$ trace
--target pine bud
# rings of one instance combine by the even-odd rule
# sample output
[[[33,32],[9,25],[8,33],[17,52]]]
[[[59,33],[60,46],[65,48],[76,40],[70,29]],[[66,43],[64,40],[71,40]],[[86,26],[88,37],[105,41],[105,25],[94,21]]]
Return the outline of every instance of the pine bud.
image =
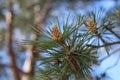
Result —
[[[88,24],[87,22],[89,30],[94,33],[97,34],[98,33],[97,30],[95,22],[90,18],[87,19]]]
[[[48,77],[45,77],[44,80],[49,80]]]
[[[116,10],[118,11],[116,13],[119,18],[120,16],[120,10]]]
[[[52,31],[52,36],[55,41],[58,42],[58,40],[61,36],[61,33],[57,26],[55,26],[57,25],[53,26]]]
[[[53,56],[52,61],[58,64],[59,62],[60,61],[56,58],[54,57]]]

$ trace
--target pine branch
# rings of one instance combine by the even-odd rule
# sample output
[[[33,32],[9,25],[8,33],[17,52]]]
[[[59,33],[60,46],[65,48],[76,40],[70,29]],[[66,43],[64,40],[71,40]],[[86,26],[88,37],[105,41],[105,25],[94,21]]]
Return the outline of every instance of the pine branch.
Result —
[[[110,22],[107,22],[106,18],[102,19],[101,23],[98,28],[99,21],[101,20],[101,15],[99,15],[103,12],[99,12],[99,14],[96,14],[92,12],[92,16],[88,16],[91,17],[86,20],[81,14],[76,20],[76,22],[69,23],[69,17],[67,17],[65,24],[63,21],[63,26],[60,26],[59,22],[58,23],[58,24],[53,26],[52,29],[50,27],[48,31],[46,29],[42,32],[40,32],[36,29],[34,29],[35,32],[42,37],[39,41],[39,39],[37,40],[27,41],[28,44],[31,44],[35,46],[35,51],[41,53],[42,56],[35,60],[40,61],[41,61],[40,66],[44,66],[45,69],[38,69],[40,70],[40,74],[39,77],[43,79],[45,79],[47,76],[47,79],[56,79],[56,76],[58,80],[64,80],[62,79],[68,80],[68,78],[74,77],[74,79],[79,80],[79,79],[84,80],[90,79],[89,74],[90,74],[90,70],[92,70],[91,66],[92,64],[91,62],[97,61],[97,49],[104,47],[108,53],[109,50],[107,49],[111,46],[115,45],[120,44],[120,41],[113,42],[109,43],[110,42],[104,39],[104,35],[105,31],[110,31],[103,26],[106,24],[108,24],[108,26],[112,26],[113,25],[108,23]],[[101,40],[103,44],[102,45],[98,44],[99,45],[93,45],[93,39],[96,38]],[[80,31],[81,31],[80,28],[81,27],[84,26],[88,26],[88,31],[85,32],[81,34]],[[114,34],[115,36],[117,35],[111,32],[111,34]],[[58,20],[57,18],[57,21],[60,21]],[[59,30],[62,29],[64,30]],[[111,55],[110,53],[109,55]]]
[[[67,79],[64,77],[68,76],[68,79],[72,73],[74,77],[75,75],[75,79],[79,79],[79,78],[83,79],[87,79],[87,75],[90,73],[91,67],[90,69],[91,61],[97,60],[96,56],[92,55],[92,54],[96,53],[96,50],[91,48],[87,48],[86,45],[88,43],[83,43],[85,42],[89,42],[92,37],[89,37],[89,33],[88,32],[82,35],[77,35],[79,31],[78,32],[80,25],[85,24],[82,22],[80,22],[74,25],[75,26],[68,25],[67,21],[64,25],[63,32],[64,33],[61,33],[57,26],[53,26],[52,30],[49,31],[51,32],[46,31],[49,33],[48,35],[41,33],[44,38],[43,40],[29,41],[28,42],[28,43],[33,45],[36,46],[36,50],[39,52],[46,53],[51,56],[48,57],[48,58],[44,56],[44,57],[37,59],[41,61],[42,61],[41,66],[44,65],[46,65],[46,69],[45,72],[48,72],[48,70],[52,71],[54,71],[47,75],[50,77],[53,76],[58,76],[59,80],[63,79]],[[46,36],[50,36],[52,37],[48,39]],[[80,16],[81,20],[84,18]],[[50,44],[54,44],[53,46]],[[82,62],[80,61],[83,60]],[[79,23],[79,27],[78,25]],[[71,44],[72,42],[72,46]],[[59,77],[58,75],[59,73]],[[69,73],[70,75],[68,75]],[[53,77],[52,79],[54,79]],[[52,75],[53,74],[55,75]]]

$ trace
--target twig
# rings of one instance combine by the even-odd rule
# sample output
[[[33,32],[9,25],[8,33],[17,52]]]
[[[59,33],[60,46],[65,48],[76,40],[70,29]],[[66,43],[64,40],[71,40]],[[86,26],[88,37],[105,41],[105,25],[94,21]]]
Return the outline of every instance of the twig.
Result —
[[[110,54],[110,55],[105,57],[100,60],[99,59],[99,63],[100,63],[106,59],[113,55],[113,53],[117,53],[115,52],[120,51],[120,48],[117,49]]]
[[[120,36],[119,36],[111,29],[107,27],[104,27],[111,32],[113,34],[119,39],[120,39]]]
[[[103,47],[108,46],[119,44],[120,44],[120,41],[116,41],[118,42],[109,43],[105,43],[107,44],[96,46],[98,45],[88,45],[90,44],[87,45],[88,47],[99,48]]]
[[[104,71],[101,75],[101,77],[97,77],[99,76],[95,77],[99,79],[96,80],[100,80],[103,76],[105,76],[107,70],[108,70],[116,66],[118,63],[120,59],[120,54],[116,62],[115,63],[115,64],[111,65],[113,66],[110,66],[104,70]],[[116,49],[118,50],[113,51],[110,55],[110,56],[107,56],[100,60],[100,63],[104,60],[108,58],[113,55],[113,53],[117,53],[115,52],[120,51],[120,48]]]
[[[116,62],[111,66],[110,66],[104,70],[104,71],[101,75],[105,75],[106,72],[117,65],[118,64],[120,59],[120,54]],[[102,77],[104,76],[100,76]]]
[[[111,66],[106,69],[105,72],[110,69],[116,66],[118,63],[120,59],[120,54],[116,62]]]

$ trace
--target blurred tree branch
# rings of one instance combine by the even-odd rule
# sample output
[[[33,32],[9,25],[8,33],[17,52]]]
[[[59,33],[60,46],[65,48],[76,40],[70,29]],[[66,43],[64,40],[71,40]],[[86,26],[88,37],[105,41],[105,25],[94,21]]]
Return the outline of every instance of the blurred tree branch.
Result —
[[[12,6],[13,8],[13,4],[12,0],[8,0],[8,11],[6,15],[6,22],[7,26],[6,33],[6,39],[8,51],[9,56],[11,61],[9,62],[11,62],[11,66],[14,66],[12,67],[11,67],[14,77],[15,80],[21,80],[20,77],[19,71],[18,71],[16,63],[16,59],[12,46],[12,37],[13,33],[12,35],[13,29],[13,20],[14,16]]]
[[[101,62],[102,62],[107,59],[111,56],[118,52],[119,50],[120,52],[120,48],[117,49],[112,52],[111,53],[110,55],[105,57],[101,59],[100,59],[98,63],[101,64]]]
[[[13,68],[15,67],[9,64],[6,64],[0,63],[0,67],[9,68]],[[27,75],[31,75],[30,74],[25,72],[22,70],[18,68],[16,69],[20,72],[19,73]]]
[[[106,68],[102,74],[99,74],[102,76],[96,76],[96,79],[99,80],[103,79],[103,78],[107,77],[106,73],[107,74],[106,72],[111,69],[115,67],[115,65],[116,67],[120,60],[120,53],[115,63],[112,65]],[[113,55],[112,53],[111,55],[106,57],[101,60],[101,62],[105,60],[106,59],[107,59],[112,55]],[[120,51],[120,48],[114,51],[115,52]]]
[[[52,0],[47,0],[47,2],[45,4],[44,8],[41,10],[39,5],[35,5],[34,8],[34,22],[33,20],[35,27],[39,30],[41,30],[44,23],[47,17],[51,10],[51,6],[52,8],[51,4]],[[30,74],[26,75],[23,75],[22,80],[29,80],[29,76],[32,75],[36,74],[34,73],[35,71],[34,72],[35,66],[35,61],[33,61],[33,57],[34,58],[39,56],[38,53],[35,52],[34,49],[35,51],[35,46],[31,45],[28,45],[27,48],[28,52],[27,55],[28,55],[26,59],[23,67],[25,68],[23,69],[25,73],[26,72]],[[32,40],[37,40],[38,38],[39,37],[35,34],[32,34]]]

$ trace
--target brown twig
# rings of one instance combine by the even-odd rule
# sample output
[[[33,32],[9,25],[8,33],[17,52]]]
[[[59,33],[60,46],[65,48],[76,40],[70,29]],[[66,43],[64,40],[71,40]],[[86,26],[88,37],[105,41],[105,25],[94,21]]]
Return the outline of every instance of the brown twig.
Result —
[[[107,27],[104,27],[111,32],[113,34],[119,39],[120,39],[120,36],[119,36],[111,29]]]
[[[100,46],[96,45],[87,45],[87,46],[95,48],[99,48],[107,46],[116,45],[116,44],[120,44],[120,41],[116,41],[118,42],[107,43],[103,45],[98,45]]]

